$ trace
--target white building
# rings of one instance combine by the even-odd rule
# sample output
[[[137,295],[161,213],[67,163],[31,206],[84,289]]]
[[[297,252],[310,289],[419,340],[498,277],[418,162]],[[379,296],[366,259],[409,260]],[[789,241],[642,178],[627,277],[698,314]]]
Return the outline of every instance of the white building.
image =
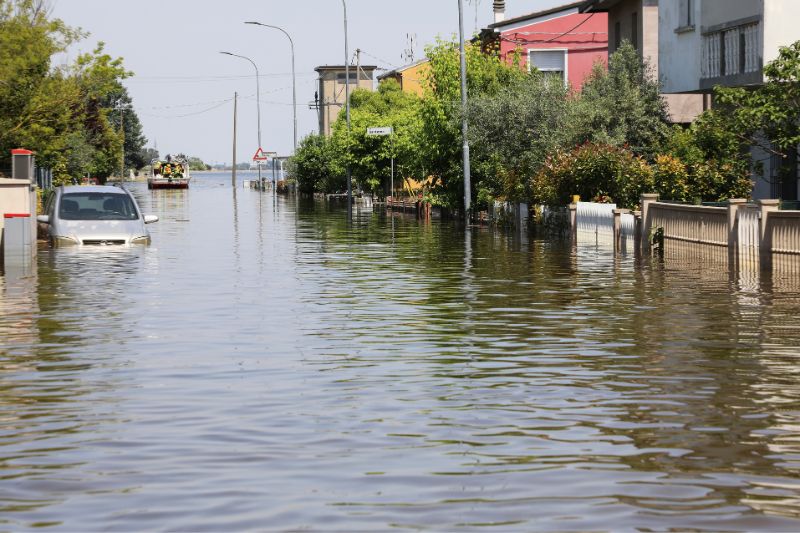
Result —
[[[792,0],[661,0],[659,7],[659,48],[661,52],[659,63],[660,78],[665,93],[707,92],[717,85],[730,86],[751,86],[763,83],[763,66],[776,58],[780,46],[788,45],[800,39],[800,2]]]
[[[690,93],[711,95],[715,86],[739,87],[758,86],[764,82],[763,67],[778,56],[779,48],[800,40],[800,0],[660,0],[659,5],[659,77],[664,93]],[[796,155],[787,159],[773,156],[755,147],[752,151],[754,166],[754,198],[780,198],[786,200],[797,200],[799,186]],[[790,177],[782,180],[780,170],[787,165],[791,166]]]

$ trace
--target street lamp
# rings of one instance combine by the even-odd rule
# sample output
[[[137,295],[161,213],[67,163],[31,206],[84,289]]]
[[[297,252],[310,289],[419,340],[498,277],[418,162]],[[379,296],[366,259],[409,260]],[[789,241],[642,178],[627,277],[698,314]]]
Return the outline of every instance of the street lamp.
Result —
[[[247,24],[256,25],[279,30],[289,39],[291,49],[292,71],[293,95],[293,103],[294,141],[294,151],[296,154],[297,146],[297,116],[296,93],[295,57],[294,43],[289,33],[282,28],[278,26],[266,24],[254,21],[249,21],[244,23]]]
[[[261,118],[260,105],[260,84],[258,67],[254,61],[248,57],[232,53],[225,51],[221,51],[220,54],[227,55],[243,59],[249,61],[254,67],[256,74],[256,81],[257,91],[256,95],[257,107],[257,116],[258,138],[258,147],[259,151],[262,150],[261,127],[261,123],[260,116]],[[258,165],[258,170],[259,186],[263,187],[261,180],[261,164],[259,160]]]
[[[464,178],[464,198],[465,218],[469,223],[469,218],[471,206],[470,162],[469,151],[469,147],[467,135],[468,131],[467,116],[467,83],[465,49],[463,7],[463,0],[458,0],[459,18],[459,43],[460,53],[462,120],[463,152]]]
[[[348,36],[347,11],[346,1],[342,0],[344,16],[344,31],[345,53],[345,78],[346,118],[348,133],[348,138],[350,133],[350,113],[349,90],[349,84],[350,80],[349,73],[349,59]],[[347,167],[347,201],[348,221],[352,216],[352,182],[350,165],[348,160]],[[358,80],[359,73],[357,71],[356,76]]]

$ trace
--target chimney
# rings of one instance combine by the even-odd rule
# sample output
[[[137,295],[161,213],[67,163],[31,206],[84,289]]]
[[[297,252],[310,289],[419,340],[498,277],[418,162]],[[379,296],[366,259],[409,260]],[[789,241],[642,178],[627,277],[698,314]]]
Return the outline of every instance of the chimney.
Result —
[[[494,0],[493,4],[494,14],[494,22],[497,23],[505,21],[505,0]]]

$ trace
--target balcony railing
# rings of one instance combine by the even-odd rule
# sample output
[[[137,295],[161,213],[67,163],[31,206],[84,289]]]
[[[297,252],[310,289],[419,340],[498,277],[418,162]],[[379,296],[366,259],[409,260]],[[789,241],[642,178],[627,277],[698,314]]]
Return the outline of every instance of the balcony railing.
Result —
[[[750,74],[761,70],[761,24],[757,22],[705,34],[703,40],[702,75],[704,79],[743,74]]]

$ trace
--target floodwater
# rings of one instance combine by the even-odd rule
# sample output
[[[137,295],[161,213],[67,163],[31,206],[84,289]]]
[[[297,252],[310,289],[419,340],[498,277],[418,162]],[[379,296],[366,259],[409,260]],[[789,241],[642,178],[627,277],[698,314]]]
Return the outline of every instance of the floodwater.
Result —
[[[798,279],[747,280],[704,265],[616,258],[607,247],[585,247],[439,222],[421,223],[408,216],[360,212],[348,227],[342,209],[231,187],[225,174],[197,175],[190,191],[149,191],[141,184],[129,185],[146,213],[159,215],[151,247],[41,250],[32,273],[8,271],[0,279],[0,530],[122,531],[127,530],[384,530],[388,529],[601,531],[682,529],[723,531],[800,531],[800,296]]]

